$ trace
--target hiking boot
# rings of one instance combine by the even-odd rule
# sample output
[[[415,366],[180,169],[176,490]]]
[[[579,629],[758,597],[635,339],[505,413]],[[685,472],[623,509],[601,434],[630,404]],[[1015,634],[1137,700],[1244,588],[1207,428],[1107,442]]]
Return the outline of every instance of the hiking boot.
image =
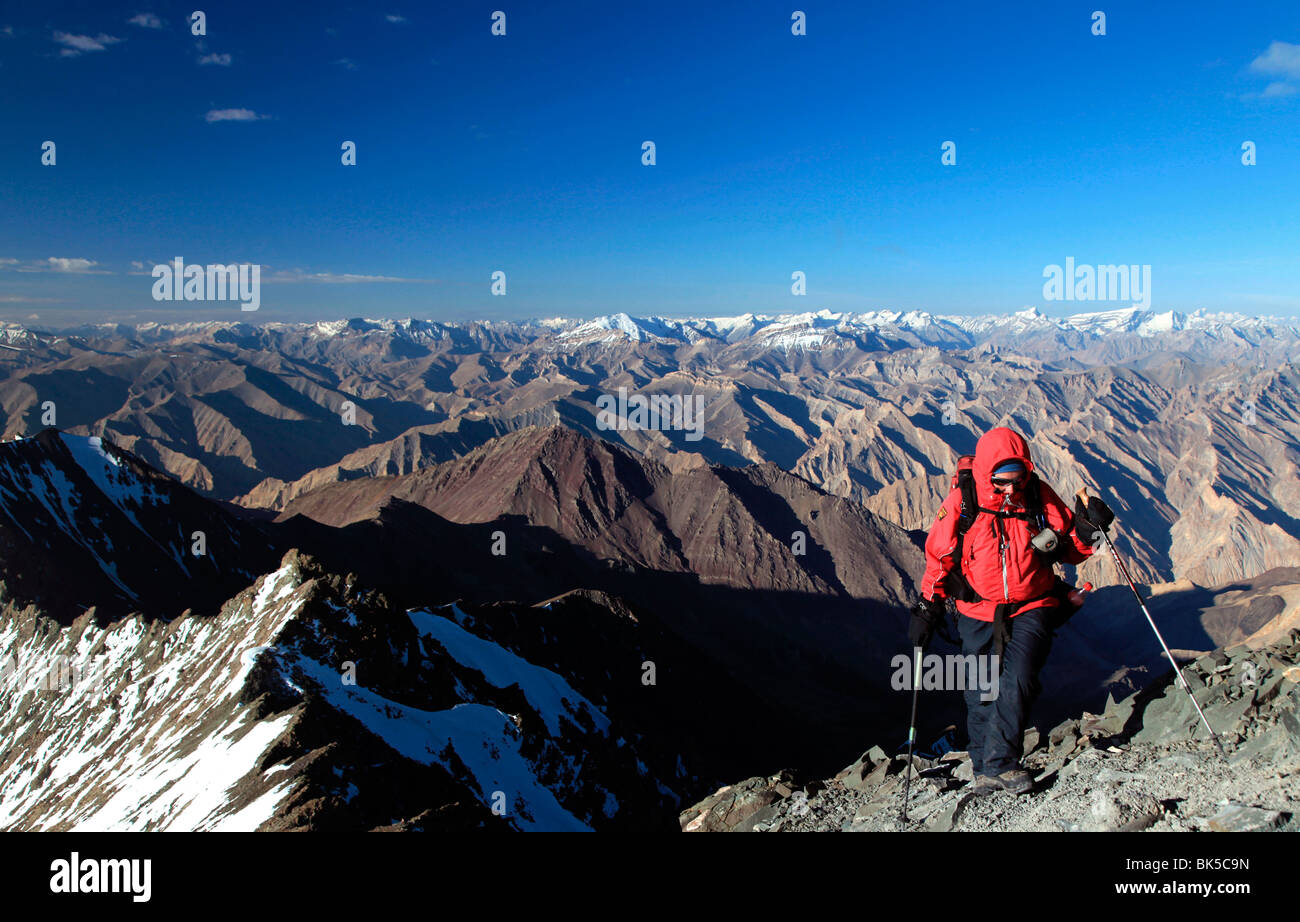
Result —
[[[988,794],[1004,791],[1019,795],[1028,792],[1033,786],[1032,775],[1026,771],[1018,768],[1006,771],[996,776],[984,775],[977,775],[969,791],[976,796],[984,796]]]
[[[1033,777],[1031,773],[1021,768],[1016,768],[1007,771],[997,776],[1004,790],[1017,795],[1029,792],[1033,786]]]

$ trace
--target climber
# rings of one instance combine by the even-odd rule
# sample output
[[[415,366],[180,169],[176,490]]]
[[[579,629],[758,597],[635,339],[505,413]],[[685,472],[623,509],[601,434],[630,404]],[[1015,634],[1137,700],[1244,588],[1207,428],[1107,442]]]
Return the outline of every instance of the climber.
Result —
[[[1056,575],[1054,563],[1078,564],[1091,555],[1115,515],[1100,498],[1077,499],[1073,515],[1052,488],[1037,478],[1025,439],[1009,428],[993,428],[978,440],[975,456],[962,458],[952,490],[943,502],[925,543],[926,565],[919,600],[912,610],[909,635],[913,648],[924,648],[945,620],[946,599],[954,600],[963,654],[999,657],[1000,691],[994,700],[982,702],[979,690],[967,686],[965,693],[970,756],[975,776],[971,792],[981,795],[1003,790],[1021,794],[1032,788],[1032,775],[1020,767],[1023,734],[1031,707],[1041,688],[1037,677],[1047,658],[1054,633],[1075,610],[1068,597],[1071,587]]]

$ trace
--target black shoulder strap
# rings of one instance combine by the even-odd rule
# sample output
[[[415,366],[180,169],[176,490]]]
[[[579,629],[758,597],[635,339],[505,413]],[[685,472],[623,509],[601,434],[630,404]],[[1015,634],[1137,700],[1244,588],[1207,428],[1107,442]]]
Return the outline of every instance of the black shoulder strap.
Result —
[[[1024,492],[1025,496],[1025,511],[1035,516],[1042,514],[1041,483],[1036,473],[1030,473]]]
[[[980,509],[977,499],[973,475],[969,469],[964,469],[958,472],[958,486],[961,491],[962,500],[960,517],[957,526],[958,542],[958,551],[960,551],[960,543],[962,538],[971,526]]]
[[[1025,491],[1025,511],[1030,519],[1037,522],[1040,529],[1045,528],[1046,524],[1042,500],[1042,484],[1036,472],[1030,474]]]
[[[963,547],[965,533],[969,530],[978,514],[982,511],[978,504],[973,475],[969,469],[962,469],[957,472],[958,487],[961,491],[961,508],[956,529],[956,541],[953,552],[953,560],[948,578],[947,591],[951,598],[967,602],[978,602],[980,598],[967,581],[962,570]]]

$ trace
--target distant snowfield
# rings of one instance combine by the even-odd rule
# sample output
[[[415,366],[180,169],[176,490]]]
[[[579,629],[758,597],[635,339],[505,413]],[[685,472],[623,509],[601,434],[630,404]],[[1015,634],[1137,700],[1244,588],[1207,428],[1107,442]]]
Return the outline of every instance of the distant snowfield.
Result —
[[[60,432],[60,437],[78,463],[104,495],[127,516],[130,521],[143,531],[135,512],[147,502],[160,502],[163,498],[154,491],[142,480],[125,472],[122,468],[120,460],[106,451],[99,436],[78,436]]]

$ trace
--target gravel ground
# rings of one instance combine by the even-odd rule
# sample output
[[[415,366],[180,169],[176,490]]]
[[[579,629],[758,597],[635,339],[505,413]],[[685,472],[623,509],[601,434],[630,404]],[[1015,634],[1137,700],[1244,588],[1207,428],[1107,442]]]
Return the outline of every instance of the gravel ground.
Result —
[[[907,759],[875,747],[830,780],[802,784],[788,771],[727,786],[682,813],[682,828],[691,831],[1214,831],[1300,829],[1300,629],[1257,651],[1240,646],[1205,654],[1183,668],[1192,696],[1168,676],[1122,701],[1108,700],[1104,713],[1064,721],[1045,735],[1033,728],[1025,734],[1023,765],[1036,777],[1032,791],[1018,796],[1004,791],[978,798],[971,793],[972,767],[966,752],[950,752],[933,761],[917,757],[911,779],[907,821],[901,818]],[[1202,725],[1207,719],[1223,743],[1226,758],[1216,749]]]
[[[835,780],[806,800],[794,798],[781,801],[770,824],[774,831],[915,831],[953,828],[964,831],[1092,831],[1142,828],[1161,832],[1209,829],[1209,821],[1232,803],[1280,813],[1278,828],[1300,828],[1300,760],[1278,768],[1259,758],[1224,761],[1212,747],[1189,741],[1174,744],[1084,749],[1061,770],[1037,782],[1032,792],[1019,796],[1004,792],[978,797],[968,794],[969,783],[948,779],[964,761],[964,753],[950,755],[947,762],[954,770],[932,769],[922,778],[912,777],[910,822],[901,821],[902,774],[891,774],[876,792],[862,792]],[[1031,755],[1026,764],[1044,761]]]

